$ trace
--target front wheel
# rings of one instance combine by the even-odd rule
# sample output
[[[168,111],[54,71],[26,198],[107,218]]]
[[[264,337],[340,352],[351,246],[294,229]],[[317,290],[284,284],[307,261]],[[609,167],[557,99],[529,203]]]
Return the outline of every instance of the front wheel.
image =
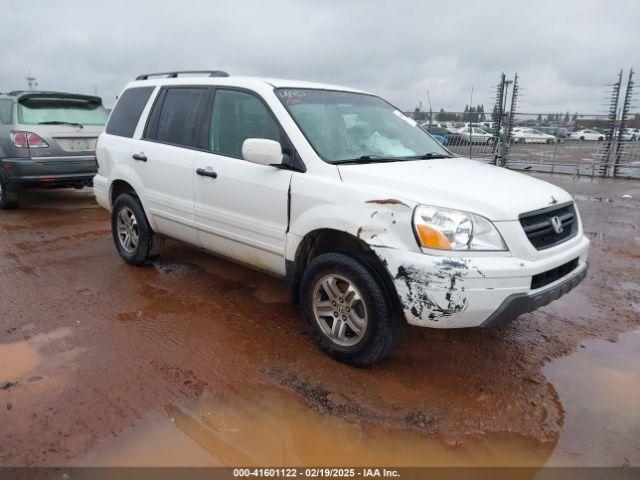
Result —
[[[112,212],[112,231],[114,242],[119,254],[127,263],[138,266],[142,265],[159,256],[163,245],[163,239],[151,229],[143,209],[138,199],[130,194],[122,194],[115,200]]]
[[[370,266],[344,253],[327,253],[316,257],[309,265],[303,275],[301,283],[301,308],[312,336],[321,349],[338,360],[356,366],[369,366],[380,362],[391,354],[403,331],[404,323],[388,293]]]

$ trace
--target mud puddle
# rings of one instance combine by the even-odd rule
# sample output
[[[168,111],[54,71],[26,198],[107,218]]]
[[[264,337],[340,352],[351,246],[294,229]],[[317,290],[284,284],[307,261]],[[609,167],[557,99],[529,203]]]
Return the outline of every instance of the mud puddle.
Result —
[[[617,342],[595,340],[586,342],[574,353],[553,362],[543,368],[543,373],[554,385],[564,409],[565,420],[557,445],[549,463],[553,465],[616,466],[640,466],[640,330],[621,334]]]
[[[23,380],[28,374],[36,372],[42,362],[44,357],[42,349],[51,343],[66,337],[71,333],[71,328],[63,327],[48,333],[38,334],[24,341],[2,344],[0,344],[0,385],[5,384],[16,384]]]
[[[640,357],[640,330],[622,334],[617,342],[595,340],[586,342],[575,352],[544,366],[543,373],[558,392],[564,411],[564,423],[556,443],[539,443],[520,436],[504,434],[488,435],[450,447],[437,436],[429,436],[405,430],[378,427],[322,413],[308,407],[296,396],[273,387],[264,388],[229,386],[225,395],[206,390],[195,405],[187,407],[171,404],[144,417],[134,425],[101,444],[80,461],[80,465],[103,466],[298,466],[303,465],[326,466],[390,465],[405,466],[635,466],[640,465]]]
[[[551,452],[550,447],[513,435],[500,435],[456,447],[448,446],[436,437],[428,437],[407,431],[379,428],[320,413],[307,407],[294,396],[280,391],[270,389],[255,391],[250,395],[232,395],[222,399],[201,401],[196,407],[187,409],[172,405],[167,405],[164,411],[151,414],[123,433],[101,445],[81,461],[80,465],[103,466],[238,466],[350,466],[373,465],[423,466],[474,466],[515,465],[538,466],[543,465]]]

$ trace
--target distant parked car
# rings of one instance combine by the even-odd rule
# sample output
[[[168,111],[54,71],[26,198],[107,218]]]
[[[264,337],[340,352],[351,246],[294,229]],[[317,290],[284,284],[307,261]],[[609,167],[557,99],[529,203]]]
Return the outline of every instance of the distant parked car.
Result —
[[[512,132],[512,137],[515,143],[543,143],[550,144],[555,143],[559,140],[554,135],[548,134],[532,128],[514,128]]]
[[[635,141],[640,140],[640,129],[638,129],[626,128],[622,133],[622,140],[625,141]]]
[[[538,127],[538,130],[544,133],[552,135],[556,137],[559,141],[565,139],[569,137],[569,132],[566,128],[560,127]]]
[[[460,135],[460,140],[465,143],[486,144],[494,144],[497,140],[496,136],[492,135],[484,130],[480,128],[476,127],[464,127],[457,131]]]
[[[587,129],[579,130],[574,132],[570,134],[569,138],[574,139],[585,141],[602,141],[605,139],[605,135],[595,130]]]
[[[22,190],[26,188],[61,188],[70,187],[81,188],[91,184],[93,176],[97,173],[95,150],[97,139],[104,129],[108,116],[100,97],[57,92],[18,91],[0,95],[0,209],[18,208]]]
[[[460,144],[460,134],[454,129],[442,127],[432,126],[424,129],[444,145],[453,145]]]

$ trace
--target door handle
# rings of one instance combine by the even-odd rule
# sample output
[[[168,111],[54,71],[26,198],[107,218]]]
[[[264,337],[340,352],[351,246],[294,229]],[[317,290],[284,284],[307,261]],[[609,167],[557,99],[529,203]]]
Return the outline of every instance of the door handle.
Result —
[[[138,154],[133,154],[132,157],[134,160],[139,161],[145,162],[147,161],[147,157],[143,154],[145,153],[142,153]]]
[[[213,171],[206,170],[201,168],[198,168],[196,171],[197,174],[201,176],[204,176],[212,178],[217,178],[217,173]]]

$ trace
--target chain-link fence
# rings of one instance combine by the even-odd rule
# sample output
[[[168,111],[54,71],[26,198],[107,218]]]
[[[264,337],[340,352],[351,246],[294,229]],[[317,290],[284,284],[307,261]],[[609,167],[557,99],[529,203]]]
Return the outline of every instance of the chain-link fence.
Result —
[[[562,114],[516,114],[506,154],[506,166],[511,168],[584,175],[640,178],[640,119],[630,121],[622,130],[605,115],[583,115],[566,113]]]
[[[449,112],[445,114],[432,114],[430,121],[428,112],[420,116],[412,112],[418,123],[457,155],[501,164],[509,168],[536,171],[596,176],[607,176],[640,178],[640,114],[633,114],[621,133],[618,124],[612,123],[608,115],[598,114],[592,115],[566,112],[560,113],[521,113],[513,115],[510,136],[507,142],[507,123],[497,132],[496,123],[485,113]]]

